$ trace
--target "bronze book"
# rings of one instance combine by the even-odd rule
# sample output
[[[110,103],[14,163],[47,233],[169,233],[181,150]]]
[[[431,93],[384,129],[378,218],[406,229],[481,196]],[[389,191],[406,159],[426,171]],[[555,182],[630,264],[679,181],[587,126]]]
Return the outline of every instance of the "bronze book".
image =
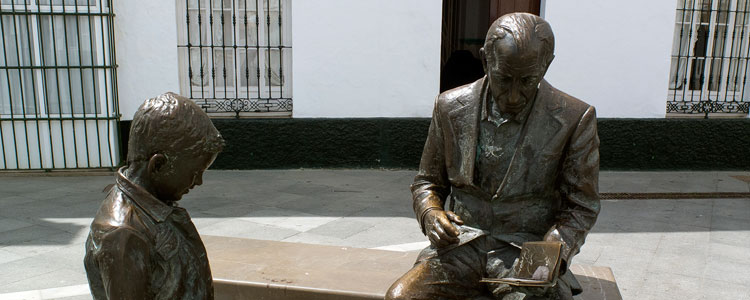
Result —
[[[518,263],[514,265],[511,274],[515,274],[515,277],[495,278],[483,278],[480,282],[489,283],[502,283],[514,286],[541,287],[551,287],[555,285],[561,262],[561,258],[562,242],[555,242],[539,241],[537,242],[527,242],[523,243]]]

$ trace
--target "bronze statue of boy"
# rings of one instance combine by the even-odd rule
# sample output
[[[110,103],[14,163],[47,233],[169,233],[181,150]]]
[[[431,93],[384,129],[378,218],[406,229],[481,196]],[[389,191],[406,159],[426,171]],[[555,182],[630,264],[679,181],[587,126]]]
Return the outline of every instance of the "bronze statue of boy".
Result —
[[[115,184],[103,202],[90,228],[84,261],[91,291],[94,299],[213,299],[212,278],[205,248],[195,227],[185,209],[178,206],[177,201],[193,187],[202,184],[202,174],[212,163],[223,147],[224,141],[206,114],[192,101],[173,93],[167,93],[154,98],[146,100],[137,111],[132,122],[128,146],[127,165],[117,172]]]
[[[554,37],[549,24],[539,16],[523,13],[513,13],[501,17],[490,26],[482,51],[482,61],[487,75],[473,83],[444,92],[437,97],[431,123],[418,174],[412,184],[413,206],[420,226],[431,242],[431,246],[423,250],[413,268],[392,285],[385,299],[572,299],[573,294],[580,292],[580,286],[566,266],[577,252],[597,218],[600,207],[598,194],[599,140],[597,135],[595,111],[593,107],[552,87],[543,77],[554,57]],[[520,253],[519,245],[532,241],[560,242],[562,261],[557,282],[552,288],[528,287],[519,288],[504,284],[489,284],[480,282],[485,278],[509,277],[513,265]]]

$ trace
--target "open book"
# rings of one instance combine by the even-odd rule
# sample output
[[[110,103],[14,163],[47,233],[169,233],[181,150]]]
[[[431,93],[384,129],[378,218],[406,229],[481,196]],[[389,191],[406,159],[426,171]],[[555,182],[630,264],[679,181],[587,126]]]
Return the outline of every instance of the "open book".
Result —
[[[502,283],[514,286],[541,287],[550,287],[555,285],[561,262],[561,258],[562,242],[553,242],[539,241],[537,242],[527,242],[523,243],[518,262],[514,264],[511,274],[515,274],[515,277],[495,278],[483,278],[480,282],[491,283]]]

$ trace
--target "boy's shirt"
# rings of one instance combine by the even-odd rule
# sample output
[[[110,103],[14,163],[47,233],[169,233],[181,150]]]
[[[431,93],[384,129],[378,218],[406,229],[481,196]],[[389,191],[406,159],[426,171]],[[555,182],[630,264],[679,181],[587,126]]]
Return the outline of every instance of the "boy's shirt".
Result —
[[[92,224],[86,244],[86,254],[84,261],[92,294],[95,299],[213,299],[212,278],[205,248],[195,227],[185,209],[180,207],[164,204],[142,188],[124,177],[121,168],[117,174],[116,183],[102,204]]]

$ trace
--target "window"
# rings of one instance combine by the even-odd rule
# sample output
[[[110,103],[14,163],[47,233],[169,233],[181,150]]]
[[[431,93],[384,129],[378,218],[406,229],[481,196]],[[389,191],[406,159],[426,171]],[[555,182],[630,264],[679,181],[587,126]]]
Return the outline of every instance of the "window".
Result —
[[[748,44],[750,32],[750,14],[747,10],[750,0],[678,0],[669,82],[669,91],[667,105],[667,114],[700,114],[706,117],[714,113],[748,115],[750,91],[745,83],[748,76],[748,59],[750,48]]]
[[[179,48],[181,93],[195,101],[208,113],[213,116],[291,116],[292,106],[291,75],[291,34],[289,0],[178,0]]]
[[[116,100],[116,78],[112,37],[112,15],[109,0],[0,0],[0,94],[0,169],[43,169],[112,167],[118,165],[117,122],[119,115]]]

